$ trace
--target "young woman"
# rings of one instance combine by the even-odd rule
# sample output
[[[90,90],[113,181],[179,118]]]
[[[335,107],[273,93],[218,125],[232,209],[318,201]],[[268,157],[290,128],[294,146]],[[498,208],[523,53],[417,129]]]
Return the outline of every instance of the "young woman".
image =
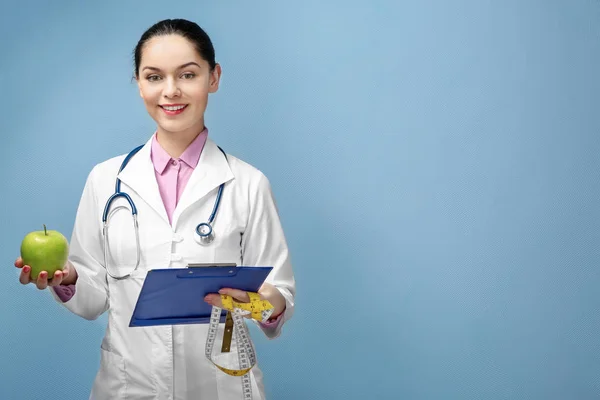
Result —
[[[216,368],[204,354],[208,324],[172,325],[131,328],[129,323],[147,271],[158,268],[184,268],[190,263],[233,263],[246,266],[272,266],[273,270],[259,291],[260,296],[275,306],[270,321],[257,323],[268,338],[279,336],[283,324],[292,316],[295,296],[295,283],[287,244],[268,180],[258,169],[231,155],[225,153],[209,138],[204,116],[209,95],[217,91],[221,73],[210,38],[197,24],[179,19],[158,22],[144,33],[135,49],[135,75],[146,109],[157,125],[156,130],[119,172],[128,152],[96,165],[88,176],[78,209],[70,244],[69,260],[63,271],[57,271],[52,278],[44,271],[33,281],[30,275],[31,268],[19,258],[14,264],[21,269],[20,280],[22,284],[34,283],[40,290],[49,287],[54,298],[72,312],[91,321],[108,310],[108,326],[101,344],[101,364],[92,388],[91,399],[243,399],[241,377],[229,375]],[[131,207],[127,197],[116,197],[105,214],[105,204],[114,193],[117,176],[121,183],[121,191],[127,193],[137,208],[138,240],[132,219]],[[250,373],[252,399],[264,399],[263,378],[256,364]],[[218,197],[220,205],[211,227],[215,238],[209,243],[202,243],[203,235],[209,234],[198,226],[209,219]],[[249,302],[248,293],[238,290],[224,288],[224,292],[241,302]],[[220,294],[208,294],[204,300],[214,306],[221,307]],[[105,239],[103,215],[108,216],[108,229]],[[219,334],[213,348],[221,350],[221,338]],[[235,337],[230,352],[235,356]]]

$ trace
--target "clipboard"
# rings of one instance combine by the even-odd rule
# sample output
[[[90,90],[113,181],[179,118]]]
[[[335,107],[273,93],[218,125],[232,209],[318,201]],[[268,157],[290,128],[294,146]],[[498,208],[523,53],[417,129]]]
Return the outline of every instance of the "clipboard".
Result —
[[[204,324],[209,323],[212,310],[212,306],[203,300],[207,294],[216,293],[223,288],[232,288],[256,293],[274,267],[235,266],[235,264],[192,264],[187,268],[155,269],[148,271],[131,318],[129,326],[134,327],[165,325],[196,324]],[[227,311],[223,310],[221,317],[221,322],[225,321]]]

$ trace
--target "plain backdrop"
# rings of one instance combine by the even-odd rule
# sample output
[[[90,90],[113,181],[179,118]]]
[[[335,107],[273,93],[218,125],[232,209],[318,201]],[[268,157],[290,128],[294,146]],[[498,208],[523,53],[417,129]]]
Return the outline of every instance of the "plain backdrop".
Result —
[[[107,319],[85,321],[66,311],[45,291],[19,285],[14,264],[23,235],[44,225],[70,235],[85,178],[94,165],[145,142],[155,130],[132,80],[132,50],[144,30],[160,19],[181,17],[197,21],[212,37],[223,73],[220,91],[210,97],[207,121],[211,137],[224,149],[261,169],[271,181],[292,254],[297,282],[297,311],[279,339],[270,342],[251,329],[265,377],[269,399],[591,399],[600,397],[599,227],[600,177],[600,2],[591,0],[323,1],[100,1],[5,1],[0,8],[0,182],[0,254],[4,270],[0,284],[0,399],[86,399],[99,362],[99,347]]]

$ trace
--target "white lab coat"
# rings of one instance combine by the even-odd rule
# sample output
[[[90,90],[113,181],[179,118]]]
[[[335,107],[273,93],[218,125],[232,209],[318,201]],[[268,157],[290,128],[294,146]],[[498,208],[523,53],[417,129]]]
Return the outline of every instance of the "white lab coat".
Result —
[[[228,153],[228,162],[213,141],[208,138],[198,163],[173,214],[173,221],[170,225],[160,196],[150,155],[151,138],[119,175],[122,182],[121,190],[129,194],[137,206],[141,252],[141,263],[136,272],[125,280],[115,280],[106,274],[103,251],[102,214],[106,201],[114,192],[116,176],[125,154],[96,165],[92,170],[84,187],[70,243],[70,259],[78,273],[75,296],[63,304],[52,289],[51,294],[69,310],[85,319],[93,320],[108,310],[108,325],[100,347],[101,361],[92,389],[90,399],[231,400],[242,400],[241,377],[232,377],[219,370],[204,356],[207,324],[129,328],[129,322],[147,271],[154,268],[184,268],[188,263],[223,262],[252,266],[274,266],[266,281],[277,287],[286,299],[287,308],[277,329],[260,328],[269,339],[280,335],[281,327],[292,315],[294,310],[295,284],[288,248],[268,180],[259,170]],[[136,258],[135,239],[131,214],[128,209],[118,211],[111,217],[109,230],[110,266],[113,275],[123,275],[133,268]],[[201,246],[193,238],[196,225],[207,220],[213,208],[218,185],[226,183],[213,227],[216,239],[209,247]],[[251,371],[253,399],[265,399],[262,374],[258,362]],[[230,355],[221,354],[221,333],[214,347],[215,361],[223,365],[221,357],[237,357],[234,336]],[[123,199],[117,199],[111,209],[128,203]]]

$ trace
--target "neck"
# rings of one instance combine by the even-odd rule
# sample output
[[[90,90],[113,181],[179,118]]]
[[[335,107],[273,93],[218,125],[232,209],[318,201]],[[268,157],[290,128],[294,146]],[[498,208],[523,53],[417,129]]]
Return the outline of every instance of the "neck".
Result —
[[[179,157],[204,129],[203,123],[200,128],[195,128],[182,132],[177,132],[177,133],[165,131],[159,127],[157,131],[157,139],[161,146],[172,158],[177,159]]]

